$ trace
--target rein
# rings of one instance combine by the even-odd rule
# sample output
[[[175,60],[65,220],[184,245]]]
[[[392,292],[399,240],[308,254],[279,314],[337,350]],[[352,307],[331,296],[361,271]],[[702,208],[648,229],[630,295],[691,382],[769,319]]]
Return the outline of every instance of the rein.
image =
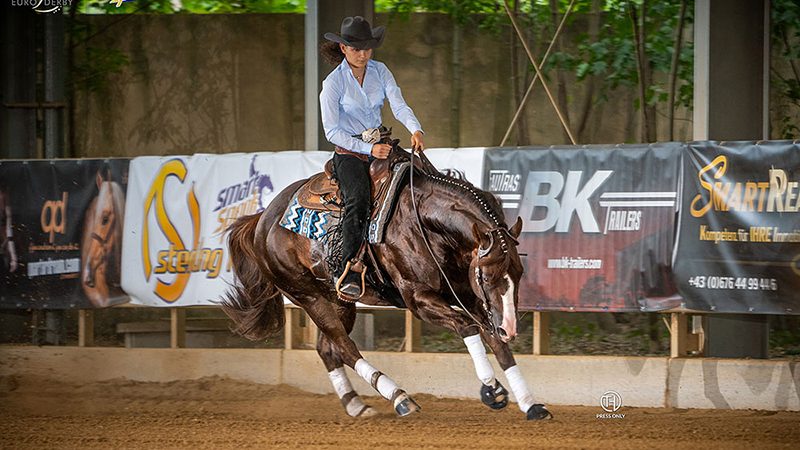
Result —
[[[451,283],[434,254],[423,226],[421,220],[418,206],[415,199],[414,178],[414,171],[413,158],[417,156],[413,148],[411,154],[412,161],[409,184],[410,184],[411,197],[417,225],[426,247],[434,262],[452,294],[464,313],[471,318],[480,329],[487,332],[493,336],[496,328],[492,321],[492,330],[487,330],[475,316],[471,313],[462,302],[456,293]],[[484,305],[491,322],[491,313],[487,303],[488,302],[481,278],[478,281],[484,294]],[[479,248],[479,253],[484,252],[483,257],[490,252],[491,246],[487,250]]]

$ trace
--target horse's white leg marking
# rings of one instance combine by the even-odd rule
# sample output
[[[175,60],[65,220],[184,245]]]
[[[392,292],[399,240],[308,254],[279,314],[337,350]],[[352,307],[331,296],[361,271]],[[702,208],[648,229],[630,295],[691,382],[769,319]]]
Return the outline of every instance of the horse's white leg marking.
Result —
[[[477,376],[484,385],[494,387],[495,383],[495,376],[494,371],[488,359],[484,345],[479,334],[478,334],[464,338],[464,342],[473,360]]]
[[[354,366],[355,371],[366,381],[371,385],[386,399],[394,402],[397,397],[399,389],[395,382],[390,378],[369,364],[365,359],[362,358],[357,360]]]
[[[339,367],[328,373],[330,380],[346,411],[352,417],[357,417],[372,409],[365,405],[353,388],[349,379],[343,367]]]
[[[505,370],[505,373],[511,389],[517,400],[519,408],[522,412],[526,413],[534,403],[533,396],[529,390],[527,384],[522,375],[517,364]]]
[[[506,336],[503,340],[507,342],[517,335],[516,313],[514,303],[514,297],[516,286],[507,273],[505,277],[508,284],[508,288],[502,296],[503,312],[503,319],[501,327],[505,330]]]

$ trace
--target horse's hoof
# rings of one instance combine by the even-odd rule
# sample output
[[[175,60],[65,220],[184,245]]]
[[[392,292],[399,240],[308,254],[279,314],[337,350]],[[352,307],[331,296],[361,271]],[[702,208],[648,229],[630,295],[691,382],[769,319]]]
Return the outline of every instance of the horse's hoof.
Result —
[[[368,418],[376,416],[379,414],[378,411],[373,408],[369,406],[365,406],[365,408],[355,417],[362,418]]]
[[[407,416],[416,412],[419,412],[421,408],[409,395],[404,392],[397,396],[394,402],[394,406],[398,416],[403,417]]]
[[[528,409],[527,414],[527,420],[548,420],[553,418],[553,416],[546,407],[542,404],[534,404]]]
[[[480,394],[482,402],[494,410],[499,410],[505,408],[508,404],[508,392],[500,382],[496,379],[494,387],[486,385],[481,385]]]

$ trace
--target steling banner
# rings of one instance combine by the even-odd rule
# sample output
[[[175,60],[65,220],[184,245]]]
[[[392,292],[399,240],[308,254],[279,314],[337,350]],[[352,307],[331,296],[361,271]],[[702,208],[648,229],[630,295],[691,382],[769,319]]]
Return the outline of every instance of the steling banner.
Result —
[[[261,153],[217,155],[201,154],[184,157],[139,157],[132,162],[123,244],[124,251],[122,284],[134,304],[153,306],[176,306],[209,305],[219,302],[234,282],[225,231],[239,217],[261,212],[280,191],[290,184],[322,170],[323,165],[332,155],[328,152],[294,152]]]

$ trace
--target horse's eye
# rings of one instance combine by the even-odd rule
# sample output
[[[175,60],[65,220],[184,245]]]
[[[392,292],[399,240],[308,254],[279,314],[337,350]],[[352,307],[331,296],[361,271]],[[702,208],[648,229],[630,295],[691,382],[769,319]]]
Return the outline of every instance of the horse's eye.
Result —
[[[109,216],[103,216],[102,221],[102,225],[107,225],[110,219]]]

